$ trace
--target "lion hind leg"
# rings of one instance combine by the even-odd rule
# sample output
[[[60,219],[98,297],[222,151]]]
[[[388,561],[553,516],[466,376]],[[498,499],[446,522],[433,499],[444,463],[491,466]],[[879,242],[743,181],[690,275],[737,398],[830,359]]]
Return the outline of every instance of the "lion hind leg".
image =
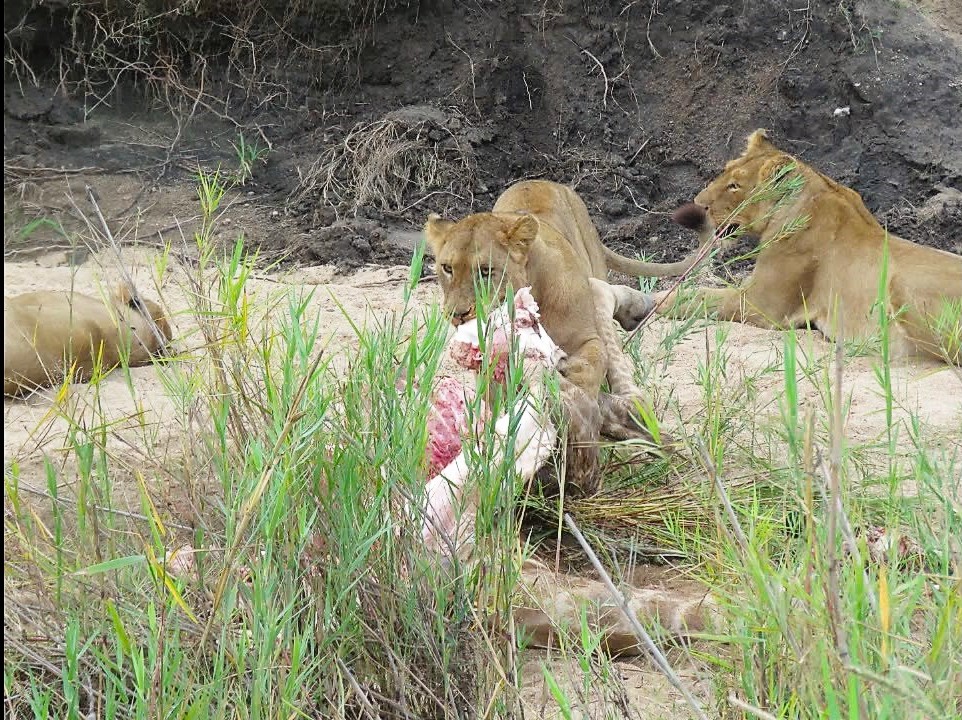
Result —
[[[625,331],[632,331],[655,310],[654,295],[623,285],[613,285],[596,278],[591,278],[590,282],[596,306],[596,314],[598,318],[609,322],[613,319],[619,323]]]
[[[908,355],[922,355],[955,365],[962,365],[962,297],[953,298],[947,295],[931,298],[929,302],[911,297],[898,283],[893,283],[890,289],[891,312],[896,318],[897,327],[891,340],[893,344],[893,356],[899,351]]]

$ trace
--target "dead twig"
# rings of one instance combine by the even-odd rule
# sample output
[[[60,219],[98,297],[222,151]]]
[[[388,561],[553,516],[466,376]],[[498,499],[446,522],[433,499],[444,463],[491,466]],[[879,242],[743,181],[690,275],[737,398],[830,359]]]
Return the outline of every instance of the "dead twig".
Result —
[[[696,436],[696,442],[707,472],[708,472],[714,488],[718,494],[729,522],[725,525],[726,529],[736,542],[747,560],[753,557],[751,546],[736,514],[722,480],[702,438]],[[769,582],[767,577],[760,575],[766,597],[777,617],[783,634],[794,652],[797,658],[803,657],[801,647],[788,624],[784,622],[774,601],[779,594],[775,587]]]
[[[477,116],[481,118],[481,113],[477,101],[477,92],[475,66],[471,55],[455,43],[449,32],[445,34],[448,42],[468,59],[471,74],[472,96],[472,100]]]
[[[831,420],[831,441],[828,471],[826,478],[829,492],[829,506],[827,512],[827,561],[828,565],[827,588],[827,609],[836,639],[836,648],[843,664],[850,665],[850,656],[841,615],[841,601],[839,587],[839,560],[836,546],[839,509],[841,505],[841,489],[840,477],[842,457],[842,416],[841,411],[842,395],[843,355],[841,337],[843,337],[841,313],[838,313],[837,337],[835,343],[835,382]]]
[[[655,304],[650,312],[626,337],[623,343],[623,348],[627,348],[628,345],[638,333],[655,315],[658,308],[668,301],[672,291],[678,288],[682,283],[701,263],[720,241],[725,226],[723,225],[715,229],[711,239],[700,248],[694,262],[685,272],[678,276],[660,301]]]
[[[153,519],[141,514],[95,504],[91,504],[89,507],[95,510],[113,515],[143,522],[149,522]],[[20,489],[36,496],[44,498],[52,501],[53,497],[48,492],[21,482]],[[185,525],[171,521],[165,520],[164,525],[170,527],[188,532],[194,529],[190,526]],[[76,506],[77,502],[64,495],[58,497],[56,501],[71,506]]]
[[[396,211],[400,214],[412,209],[429,198],[436,195],[445,195],[450,196],[459,200],[464,201],[464,197],[451,191],[445,190],[437,190],[429,193],[412,203]]]
[[[727,700],[732,706],[761,720],[777,720],[776,716],[761,709],[751,705],[739,699],[733,694],[729,694]]]
[[[627,162],[627,165],[631,165],[637,157],[647,146],[650,142],[652,138],[650,137],[644,141]]]
[[[337,656],[336,660],[339,667],[351,686],[359,700],[366,714],[373,720],[377,720],[380,716],[368,699],[366,694],[363,690],[351,671],[341,658]]]
[[[121,250],[100,208],[95,192],[91,186],[85,183],[85,190],[88,198],[101,225],[102,233],[109,243],[117,259],[118,269],[127,288],[132,307],[144,318],[160,345],[164,346],[168,340],[164,335],[144,303],[131,276],[124,266]],[[94,229],[86,215],[79,210],[71,195],[70,199],[74,207],[93,231]]]
[[[586,55],[594,61],[600,70],[604,81],[603,108],[607,109],[607,99],[609,92],[610,82],[604,67],[602,63],[591,52],[586,49],[582,49],[581,53]]]
[[[869,576],[859,549],[850,523],[842,505],[840,498],[835,498],[836,506],[835,510],[837,514],[839,527],[846,545],[850,548],[855,560],[862,569],[866,592],[873,612],[878,612],[878,600],[875,593],[873,584],[869,580]],[[830,470],[826,465],[824,457],[818,451],[817,462],[821,471],[821,477],[817,477],[820,492],[826,507],[834,500],[826,483],[831,474]]]
[[[655,14],[657,14],[657,0],[653,0],[649,14],[648,21],[646,27],[646,38],[648,45],[656,59],[663,59],[663,57],[652,43],[650,30],[651,26],[651,22]]]
[[[653,661],[675,688],[679,690],[697,717],[701,720],[707,720],[707,716],[698,701],[685,686],[669,664],[667,659],[642,626],[635,615],[630,609],[624,596],[616,587],[569,513],[564,513],[564,521],[588,557],[596,571],[628,620],[637,637],[642,641]]]
[[[828,572],[826,592],[827,610],[835,639],[836,651],[843,667],[848,668],[853,666],[845,629],[846,625],[842,616],[842,605],[839,576],[840,564],[837,545],[838,530],[842,513],[841,482],[843,433],[842,426],[842,391],[844,360],[843,346],[844,330],[843,315],[836,304],[835,378],[830,426],[831,443],[826,481],[828,485],[830,498],[827,514],[827,552]],[[867,706],[863,695],[858,695],[860,717],[869,717]]]
[[[839,477],[842,467],[842,341],[844,335],[842,331],[842,314],[837,312],[838,322],[835,343],[835,386],[833,390],[831,428],[831,446],[829,450],[828,474],[825,479],[828,485],[829,494],[827,544],[826,553],[828,560],[828,613],[835,635],[836,646],[843,664],[849,664],[848,644],[842,624],[841,600],[838,581],[839,561],[835,545],[838,534],[838,511],[842,501],[841,481]]]
[[[812,11],[811,0],[808,0],[807,6],[799,9],[804,13],[803,19],[804,25],[801,37],[793,47],[785,61],[781,63],[783,68],[787,66],[795,56],[799,54],[803,48],[808,38],[810,31],[812,19]]]

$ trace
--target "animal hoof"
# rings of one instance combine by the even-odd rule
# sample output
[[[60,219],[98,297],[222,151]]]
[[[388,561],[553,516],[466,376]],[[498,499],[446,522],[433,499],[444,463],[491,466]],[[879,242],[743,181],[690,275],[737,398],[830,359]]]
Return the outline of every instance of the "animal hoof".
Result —
[[[700,230],[704,225],[707,220],[707,214],[704,208],[694,203],[686,203],[675,210],[671,216],[673,221],[683,227],[693,230]]]

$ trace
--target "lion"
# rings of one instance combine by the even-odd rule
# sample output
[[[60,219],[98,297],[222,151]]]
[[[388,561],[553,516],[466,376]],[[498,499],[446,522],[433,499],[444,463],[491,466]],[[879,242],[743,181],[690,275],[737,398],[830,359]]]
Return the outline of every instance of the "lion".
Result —
[[[569,356],[567,378],[593,396],[598,394],[604,372],[589,278],[606,279],[609,269],[640,277],[658,277],[684,273],[696,262],[697,252],[676,263],[648,263],[621,256],[602,244],[583,200],[570,188],[547,180],[522,181],[506,189],[489,212],[476,213],[455,222],[431,214],[424,227],[425,236],[433,253],[444,305],[455,326],[475,318],[478,280],[491,280],[495,290],[489,302],[490,307],[502,303],[508,284],[516,289],[530,285],[547,332]],[[645,315],[652,307],[639,307],[637,290],[622,286],[611,286],[619,302],[614,314],[624,327],[638,323],[641,317],[623,317],[622,299],[638,315]]]
[[[569,187],[548,181],[536,180],[516,183],[503,192],[490,212],[475,213],[457,221],[446,220],[432,213],[424,226],[425,237],[432,252],[445,308],[455,326],[473,320],[479,307],[479,284],[489,282],[493,290],[482,313],[503,302],[508,285],[516,290],[530,285],[547,333],[566,354],[564,377],[590,401],[597,401],[608,370],[608,357],[598,328],[590,279],[605,280],[609,269],[633,275],[653,277],[685,273],[699,257],[697,252],[676,263],[648,263],[623,257],[603,245],[583,200]],[[577,437],[577,442],[569,442],[568,478],[574,473],[586,478],[592,474],[597,455],[600,422],[596,413],[587,426],[569,428]],[[611,286],[616,301],[614,315],[625,328],[633,328],[652,308],[651,297],[624,286]]]
[[[99,298],[68,291],[35,291],[4,299],[4,396],[16,396],[54,385],[67,377],[80,381],[88,381],[97,367],[106,373],[124,361],[130,367],[148,364],[152,357],[165,351],[172,336],[168,321],[158,303],[144,299],[126,287],[120,287],[108,303]]]
[[[696,288],[692,294],[680,299],[673,290],[654,294],[657,314],[685,318],[706,308],[720,319],[777,329],[814,327],[829,339],[863,339],[872,337],[880,325],[875,314],[887,245],[885,309],[891,319],[890,338],[893,357],[924,355],[959,365],[962,309],[962,257],[943,250],[922,246],[891,234],[870,213],[859,194],[776,147],[761,128],[750,135],[742,155],[726,164],[724,171],[696,196],[694,206],[676,211],[675,221],[699,232],[701,247],[713,239],[717,228],[740,227],[758,237],[760,250],[750,277],[735,288]]]

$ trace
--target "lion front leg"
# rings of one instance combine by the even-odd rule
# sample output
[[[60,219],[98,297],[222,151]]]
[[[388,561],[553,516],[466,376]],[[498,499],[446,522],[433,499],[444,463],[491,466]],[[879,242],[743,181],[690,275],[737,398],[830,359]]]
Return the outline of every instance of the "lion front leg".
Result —
[[[563,375],[560,384],[562,426],[566,434],[565,451],[565,468],[564,475],[566,492],[575,495],[590,495],[597,491],[600,485],[599,461],[602,418],[597,395],[591,396]]]
[[[595,336],[582,343],[576,351],[564,357],[558,365],[560,378],[561,410],[561,423],[566,431],[565,456],[565,487],[575,494],[587,495],[596,491],[600,483],[599,468],[601,418],[598,399],[606,371],[607,357],[604,345],[599,337]]]
[[[600,484],[599,462],[600,458],[601,414],[597,398],[591,398],[580,388],[571,384],[563,383],[562,390],[563,421],[566,432],[565,459],[565,479],[566,489],[569,493],[577,495],[590,495],[597,491]]]
[[[607,438],[616,441],[622,441],[640,439],[653,440],[651,434],[640,419],[640,414],[635,404],[638,398],[621,396],[602,392],[598,402],[601,415],[601,434]]]
[[[643,439],[653,443],[654,439],[642,419],[639,404],[650,407],[650,403],[634,380],[634,366],[624,351],[612,319],[621,310],[633,317],[636,310],[641,319],[655,307],[650,295],[626,286],[615,286],[593,278],[591,284],[595,301],[598,331],[606,350],[609,393],[601,393],[598,402],[601,415],[601,435],[612,440],[619,441]]]
[[[679,319],[685,319],[707,313],[717,315],[718,319],[741,322],[744,292],[739,288],[718,288],[698,287],[681,293],[678,289],[655,293],[656,313],[661,316]]]
[[[628,330],[633,329],[655,307],[650,295],[625,286],[614,286],[598,279],[590,279],[595,304],[597,329],[606,354],[606,373],[610,393],[617,395],[641,397],[641,392],[634,380],[634,368],[622,348],[620,340],[614,328],[613,317],[617,319],[620,312],[625,313],[624,318],[637,318],[637,322],[631,320],[628,327],[624,321],[618,320]]]
[[[744,323],[764,328],[775,328],[779,323],[763,310],[766,303],[757,303],[752,300],[759,294],[743,287],[733,288],[719,288],[697,287],[680,296],[677,290],[655,293],[656,313],[661,316],[677,319],[685,319],[707,314],[713,316],[718,320]],[[776,315],[785,315],[781,311]]]
[[[596,336],[584,342],[575,352],[566,355],[558,365],[559,372],[567,381],[581,389],[589,397],[596,400],[606,373],[607,359],[606,350],[600,337]]]

